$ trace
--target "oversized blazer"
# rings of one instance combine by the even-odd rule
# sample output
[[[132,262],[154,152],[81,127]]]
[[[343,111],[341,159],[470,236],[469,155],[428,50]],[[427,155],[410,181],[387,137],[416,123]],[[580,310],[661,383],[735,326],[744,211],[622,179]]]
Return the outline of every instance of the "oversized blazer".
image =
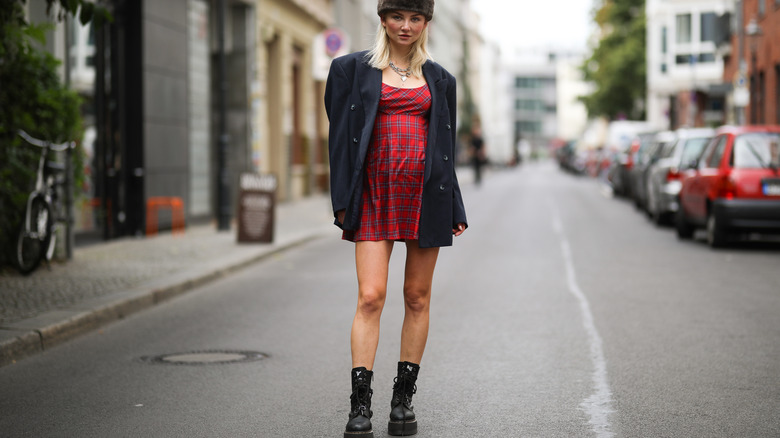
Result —
[[[364,179],[364,163],[371,140],[381,92],[382,72],[367,64],[367,51],[362,51],[339,57],[332,62],[325,89],[325,107],[330,122],[329,145],[331,194],[334,217],[340,210],[346,210],[343,225],[336,219],[333,223],[345,230],[354,230],[359,226]],[[432,96],[432,105],[429,113],[422,201],[419,228],[419,247],[451,246],[453,237],[453,230],[460,223],[467,224],[464,205],[455,171],[456,117],[456,79],[439,65],[429,60],[423,65],[423,73]]]

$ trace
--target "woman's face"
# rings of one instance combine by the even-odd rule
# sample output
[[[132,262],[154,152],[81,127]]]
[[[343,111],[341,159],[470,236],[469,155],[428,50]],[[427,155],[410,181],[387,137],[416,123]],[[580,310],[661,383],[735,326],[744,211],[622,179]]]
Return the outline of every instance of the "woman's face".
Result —
[[[382,23],[386,30],[392,44],[409,48],[419,39],[422,32],[428,24],[423,15],[417,12],[403,11],[392,11],[385,14],[382,18]]]

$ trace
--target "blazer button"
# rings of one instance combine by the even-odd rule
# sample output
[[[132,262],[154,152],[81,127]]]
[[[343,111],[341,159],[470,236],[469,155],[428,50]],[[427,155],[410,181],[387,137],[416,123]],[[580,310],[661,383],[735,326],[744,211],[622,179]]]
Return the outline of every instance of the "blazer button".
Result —
[[[440,191],[444,191],[445,189],[445,185],[443,184],[442,183],[439,187]]]
[[[447,155],[444,155],[443,158],[444,161],[448,161],[448,159],[449,159]]]
[[[359,142],[358,138],[353,138],[353,143],[357,143],[356,144]]]
[[[449,130],[451,129],[451,124],[448,123],[446,126],[448,131]]]
[[[350,108],[353,112],[356,108],[356,105],[354,104],[352,104]]]

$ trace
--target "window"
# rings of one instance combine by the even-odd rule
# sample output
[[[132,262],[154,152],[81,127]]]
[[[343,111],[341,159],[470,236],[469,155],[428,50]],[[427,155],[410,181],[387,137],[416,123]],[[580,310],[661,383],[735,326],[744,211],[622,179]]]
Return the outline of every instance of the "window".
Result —
[[[765,168],[771,165],[780,165],[780,134],[753,133],[740,135],[735,142],[732,160],[734,168]]]
[[[519,110],[540,111],[544,108],[544,104],[540,101],[536,100],[517,99],[515,103],[515,108]]]
[[[775,65],[775,85],[776,83],[775,90],[776,95],[775,98],[776,103],[775,118],[775,123],[780,125],[780,64]],[[780,7],[780,0],[778,0],[778,4]]]
[[[667,40],[668,36],[667,33],[668,31],[666,26],[663,26],[661,30],[661,53],[666,55],[667,51]]]
[[[515,126],[516,134],[536,134],[541,133],[541,122],[536,121],[520,120],[521,121],[516,121]]]
[[[545,87],[550,87],[555,85],[555,79],[548,77],[523,77],[517,76],[515,82],[515,87],[522,89],[539,89]]]
[[[701,155],[705,147],[708,143],[710,139],[708,136],[703,138],[694,138],[686,140],[683,148],[680,163],[681,166],[686,166],[694,160],[698,159]]]
[[[672,156],[677,146],[681,141],[682,140],[678,140],[678,141],[669,142],[664,145],[662,150],[660,154],[660,158],[668,158]]]
[[[713,168],[718,168],[721,162],[722,157],[725,149],[726,144],[727,136],[721,136],[718,140],[716,145],[709,154],[704,167]]]
[[[661,73],[667,73],[667,65],[666,63],[662,63],[660,67]]]
[[[713,53],[702,53],[698,55],[698,62],[703,63],[710,63],[715,62],[715,54]]]
[[[691,14],[681,14],[676,16],[676,43],[691,43]]]
[[[682,54],[680,55],[676,55],[675,59],[675,63],[679,65],[684,64],[690,64],[692,55],[688,54]]]
[[[701,41],[715,41],[716,26],[717,22],[717,16],[713,11],[708,13],[702,13],[700,20],[700,33]]]

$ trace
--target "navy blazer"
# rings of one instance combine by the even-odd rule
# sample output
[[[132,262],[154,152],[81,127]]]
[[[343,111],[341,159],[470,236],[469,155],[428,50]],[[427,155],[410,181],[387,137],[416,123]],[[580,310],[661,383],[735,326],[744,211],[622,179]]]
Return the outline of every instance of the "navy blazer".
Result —
[[[330,122],[329,145],[331,194],[334,215],[341,210],[346,210],[344,224],[339,224],[337,218],[334,223],[345,230],[355,230],[360,222],[364,174],[364,162],[371,139],[379,102],[383,73],[367,64],[367,51],[362,51],[339,57],[332,62],[325,89],[325,107]],[[419,229],[419,247],[451,246],[453,230],[460,223],[467,224],[465,210],[455,171],[456,117],[456,79],[441,66],[430,60],[423,65],[423,73],[432,95],[432,104],[429,116],[422,201]]]

